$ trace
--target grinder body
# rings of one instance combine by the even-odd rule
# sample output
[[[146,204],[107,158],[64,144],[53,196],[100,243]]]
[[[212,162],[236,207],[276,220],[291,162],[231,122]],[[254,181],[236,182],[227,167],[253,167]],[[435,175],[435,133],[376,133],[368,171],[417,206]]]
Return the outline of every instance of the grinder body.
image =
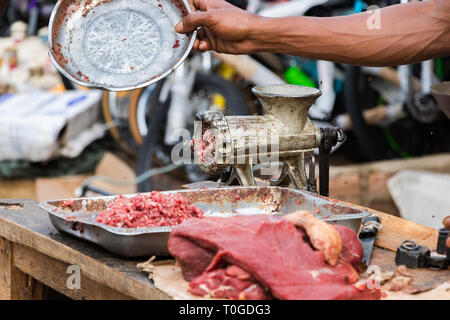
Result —
[[[205,173],[215,174],[230,166],[233,170],[225,183],[229,185],[235,183],[246,186],[255,184],[253,173],[253,166],[257,164],[283,162],[283,169],[280,177],[270,183],[274,185],[286,186],[293,182],[295,188],[309,190],[305,161],[313,155],[313,149],[319,147],[323,140],[323,133],[321,129],[315,127],[313,123],[308,117],[308,112],[313,103],[321,94],[320,90],[314,88],[289,85],[271,85],[252,88],[253,92],[261,101],[264,113],[260,116],[225,116],[220,112],[210,111],[197,115],[194,130],[194,149],[197,155],[202,154],[202,149],[208,149],[212,154],[207,162],[203,156],[197,157],[200,166]]]

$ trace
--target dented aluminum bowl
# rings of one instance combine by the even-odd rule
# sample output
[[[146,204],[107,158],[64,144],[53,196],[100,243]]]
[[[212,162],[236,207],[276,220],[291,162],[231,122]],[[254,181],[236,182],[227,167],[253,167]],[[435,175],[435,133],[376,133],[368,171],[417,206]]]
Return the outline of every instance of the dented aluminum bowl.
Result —
[[[165,77],[178,67],[186,59],[194,44],[196,37],[196,30],[190,35],[179,34],[174,31],[175,25],[181,20],[182,16],[191,11],[187,0],[59,0],[53,11],[49,26],[49,35],[50,55],[52,62],[61,73],[72,81],[82,86],[105,89],[111,91],[125,91],[147,86]]]

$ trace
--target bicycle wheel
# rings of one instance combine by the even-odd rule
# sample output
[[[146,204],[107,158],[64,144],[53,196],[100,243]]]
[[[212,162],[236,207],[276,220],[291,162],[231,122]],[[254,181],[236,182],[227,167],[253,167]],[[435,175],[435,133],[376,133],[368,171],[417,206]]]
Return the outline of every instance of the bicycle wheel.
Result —
[[[430,142],[427,137],[429,130],[427,125],[419,123],[409,115],[386,126],[381,127],[368,125],[365,120],[362,114],[364,109],[376,107],[381,95],[370,87],[371,77],[363,74],[360,67],[350,66],[345,66],[345,79],[344,96],[346,108],[352,122],[352,129],[365,160],[373,161],[403,157],[418,156],[430,152]]]
[[[148,102],[147,108],[152,110],[151,114],[147,113],[148,132],[138,150],[138,154],[137,175],[139,176],[146,172],[154,166],[154,158],[156,155],[156,150],[161,144],[163,137],[167,115],[167,111],[170,105],[170,94],[165,101],[161,101],[160,98],[162,88],[166,80],[161,80],[156,86]],[[138,184],[138,192],[145,192],[153,190],[153,178],[151,177]]]
[[[143,142],[144,138],[147,134],[148,130],[148,114],[151,113],[151,108],[152,104],[149,102],[151,98],[152,94],[155,89],[156,84],[134,91],[131,94],[130,106],[129,111],[129,129],[131,133],[132,137],[134,141],[137,146],[141,146]]]
[[[224,115],[249,115],[249,108],[245,101],[241,92],[234,84],[215,74],[201,74],[197,74],[192,95],[192,96],[199,95],[205,98],[213,97],[216,94],[220,94],[225,100]],[[194,110],[194,115],[199,111]],[[193,117],[192,119],[192,125],[193,123]]]
[[[135,91],[139,91],[139,89],[127,92],[110,92],[104,91],[102,98],[102,112],[104,120],[108,127],[108,131],[116,142],[127,152],[132,154],[135,153],[137,145],[134,140],[130,131],[128,123],[128,111],[131,102],[131,98]]]

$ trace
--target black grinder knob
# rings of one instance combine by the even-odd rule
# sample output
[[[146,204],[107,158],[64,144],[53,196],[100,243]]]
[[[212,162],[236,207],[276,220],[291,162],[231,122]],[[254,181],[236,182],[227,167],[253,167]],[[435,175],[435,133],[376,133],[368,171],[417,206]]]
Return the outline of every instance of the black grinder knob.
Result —
[[[404,265],[409,268],[430,268],[443,270],[447,269],[450,264],[450,249],[446,245],[446,239],[450,232],[443,227],[439,232],[436,251],[439,255],[430,255],[430,249],[425,246],[421,246],[412,240],[405,240],[397,249],[395,260],[396,265]]]
[[[395,261],[396,265],[404,265],[409,268],[422,268],[427,267],[426,262],[426,257],[430,256],[430,249],[424,246],[419,246],[416,241],[410,240],[405,240],[398,248],[396,254]]]

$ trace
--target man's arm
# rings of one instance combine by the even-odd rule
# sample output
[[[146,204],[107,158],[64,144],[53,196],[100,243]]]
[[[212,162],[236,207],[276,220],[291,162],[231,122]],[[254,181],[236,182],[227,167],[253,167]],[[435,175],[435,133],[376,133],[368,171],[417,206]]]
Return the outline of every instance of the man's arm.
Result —
[[[239,54],[267,51],[350,64],[375,66],[407,64],[425,60],[435,57],[450,55],[450,0],[434,0],[391,6],[380,10],[345,16],[325,18],[307,17],[264,18],[236,8],[221,0],[194,0],[194,5],[202,11],[188,15],[175,29],[179,32],[190,32],[197,27],[203,27],[196,48],[203,50],[214,50],[219,52]],[[379,26],[377,23],[376,14],[379,18]]]

